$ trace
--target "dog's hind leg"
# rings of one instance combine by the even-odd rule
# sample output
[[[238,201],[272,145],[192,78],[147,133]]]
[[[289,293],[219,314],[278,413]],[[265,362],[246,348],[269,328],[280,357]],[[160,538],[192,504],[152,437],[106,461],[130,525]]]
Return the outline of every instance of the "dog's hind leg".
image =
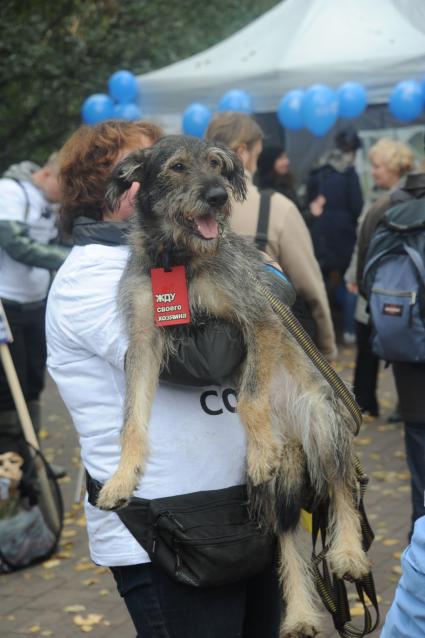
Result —
[[[353,494],[350,486],[340,481],[336,481],[331,487],[331,505],[330,538],[329,548],[327,555],[333,572],[340,578],[357,579],[365,576],[370,570],[370,562],[362,546],[362,534],[359,514],[355,507]]]
[[[286,606],[281,628],[281,638],[302,638],[311,637],[317,634],[321,618],[316,605],[316,597],[313,578],[307,565],[301,556],[296,545],[295,537],[300,515],[301,501],[305,478],[305,457],[301,446],[295,442],[286,444],[283,449],[279,475],[276,480],[276,515],[279,537],[280,554],[279,575],[284,599]]]
[[[255,332],[247,337],[247,354],[239,392],[237,409],[247,432],[248,444],[247,456],[248,476],[253,485],[257,486],[270,480],[277,471],[280,461],[280,454],[281,442],[279,436],[272,430],[270,396],[271,380],[277,364],[278,350],[275,344],[279,342],[279,334],[271,325],[256,326]]]

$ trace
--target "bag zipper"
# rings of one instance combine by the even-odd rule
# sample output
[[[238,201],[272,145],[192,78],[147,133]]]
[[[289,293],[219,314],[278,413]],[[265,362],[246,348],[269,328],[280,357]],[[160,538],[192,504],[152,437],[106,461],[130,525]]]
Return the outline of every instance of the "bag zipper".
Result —
[[[388,296],[403,297],[411,297],[410,305],[414,305],[416,303],[417,293],[416,291],[395,291],[383,288],[373,287],[370,293],[374,293],[383,294]]]

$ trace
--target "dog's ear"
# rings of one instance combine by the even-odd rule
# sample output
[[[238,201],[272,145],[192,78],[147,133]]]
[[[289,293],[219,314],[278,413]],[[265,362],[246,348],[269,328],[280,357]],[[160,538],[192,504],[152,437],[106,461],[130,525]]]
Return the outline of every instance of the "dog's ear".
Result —
[[[235,201],[244,201],[246,197],[247,191],[246,181],[243,164],[236,153],[223,144],[214,141],[214,146],[209,150],[221,160],[222,168],[222,174],[229,181]]]
[[[122,196],[131,186],[133,182],[142,182],[145,164],[151,152],[151,148],[134,151],[117,163],[108,179],[106,193],[106,202],[109,210],[114,211],[118,208]]]

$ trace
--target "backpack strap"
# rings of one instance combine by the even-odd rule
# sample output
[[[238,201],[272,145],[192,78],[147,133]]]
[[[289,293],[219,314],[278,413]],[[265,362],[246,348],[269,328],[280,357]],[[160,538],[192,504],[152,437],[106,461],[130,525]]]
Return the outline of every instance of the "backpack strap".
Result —
[[[413,262],[421,278],[423,284],[425,287],[425,269],[423,261],[419,252],[410,246],[405,243],[404,242],[403,246],[410,258]]]
[[[16,178],[12,177],[8,179],[12,180],[20,187],[24,194],[25,201],[24,218],[24,222],[26,222],[28,217],[30,207],[30,203],[28,194],[24,186],[20,180]]]
[[[255,243],[259,251],[265,251],[268,239],[268,230],[270,214],[270,202],[273,191],[270,189],[260,190],[260,201],[258,221],[257,226],[255,239]]]

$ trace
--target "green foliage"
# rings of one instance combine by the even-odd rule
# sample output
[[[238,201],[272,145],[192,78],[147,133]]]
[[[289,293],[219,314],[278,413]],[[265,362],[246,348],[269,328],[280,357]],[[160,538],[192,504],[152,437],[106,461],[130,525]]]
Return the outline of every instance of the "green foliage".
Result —
[[[2,0],[0,14],[3,34],[0,49],[0,82],[2,97],[0,104],[0,171],[16,160],[29,159],[42,163],[51,151],[59,147],[70,133],[80,124],[80,108],[84,99],[92,93],[107,92],[107,80],[114,71],[125,67],[137,75],[156,69],[194,54],[222,40],[277,4],[277,0],[217,0],[213,3],[190,0]]]

